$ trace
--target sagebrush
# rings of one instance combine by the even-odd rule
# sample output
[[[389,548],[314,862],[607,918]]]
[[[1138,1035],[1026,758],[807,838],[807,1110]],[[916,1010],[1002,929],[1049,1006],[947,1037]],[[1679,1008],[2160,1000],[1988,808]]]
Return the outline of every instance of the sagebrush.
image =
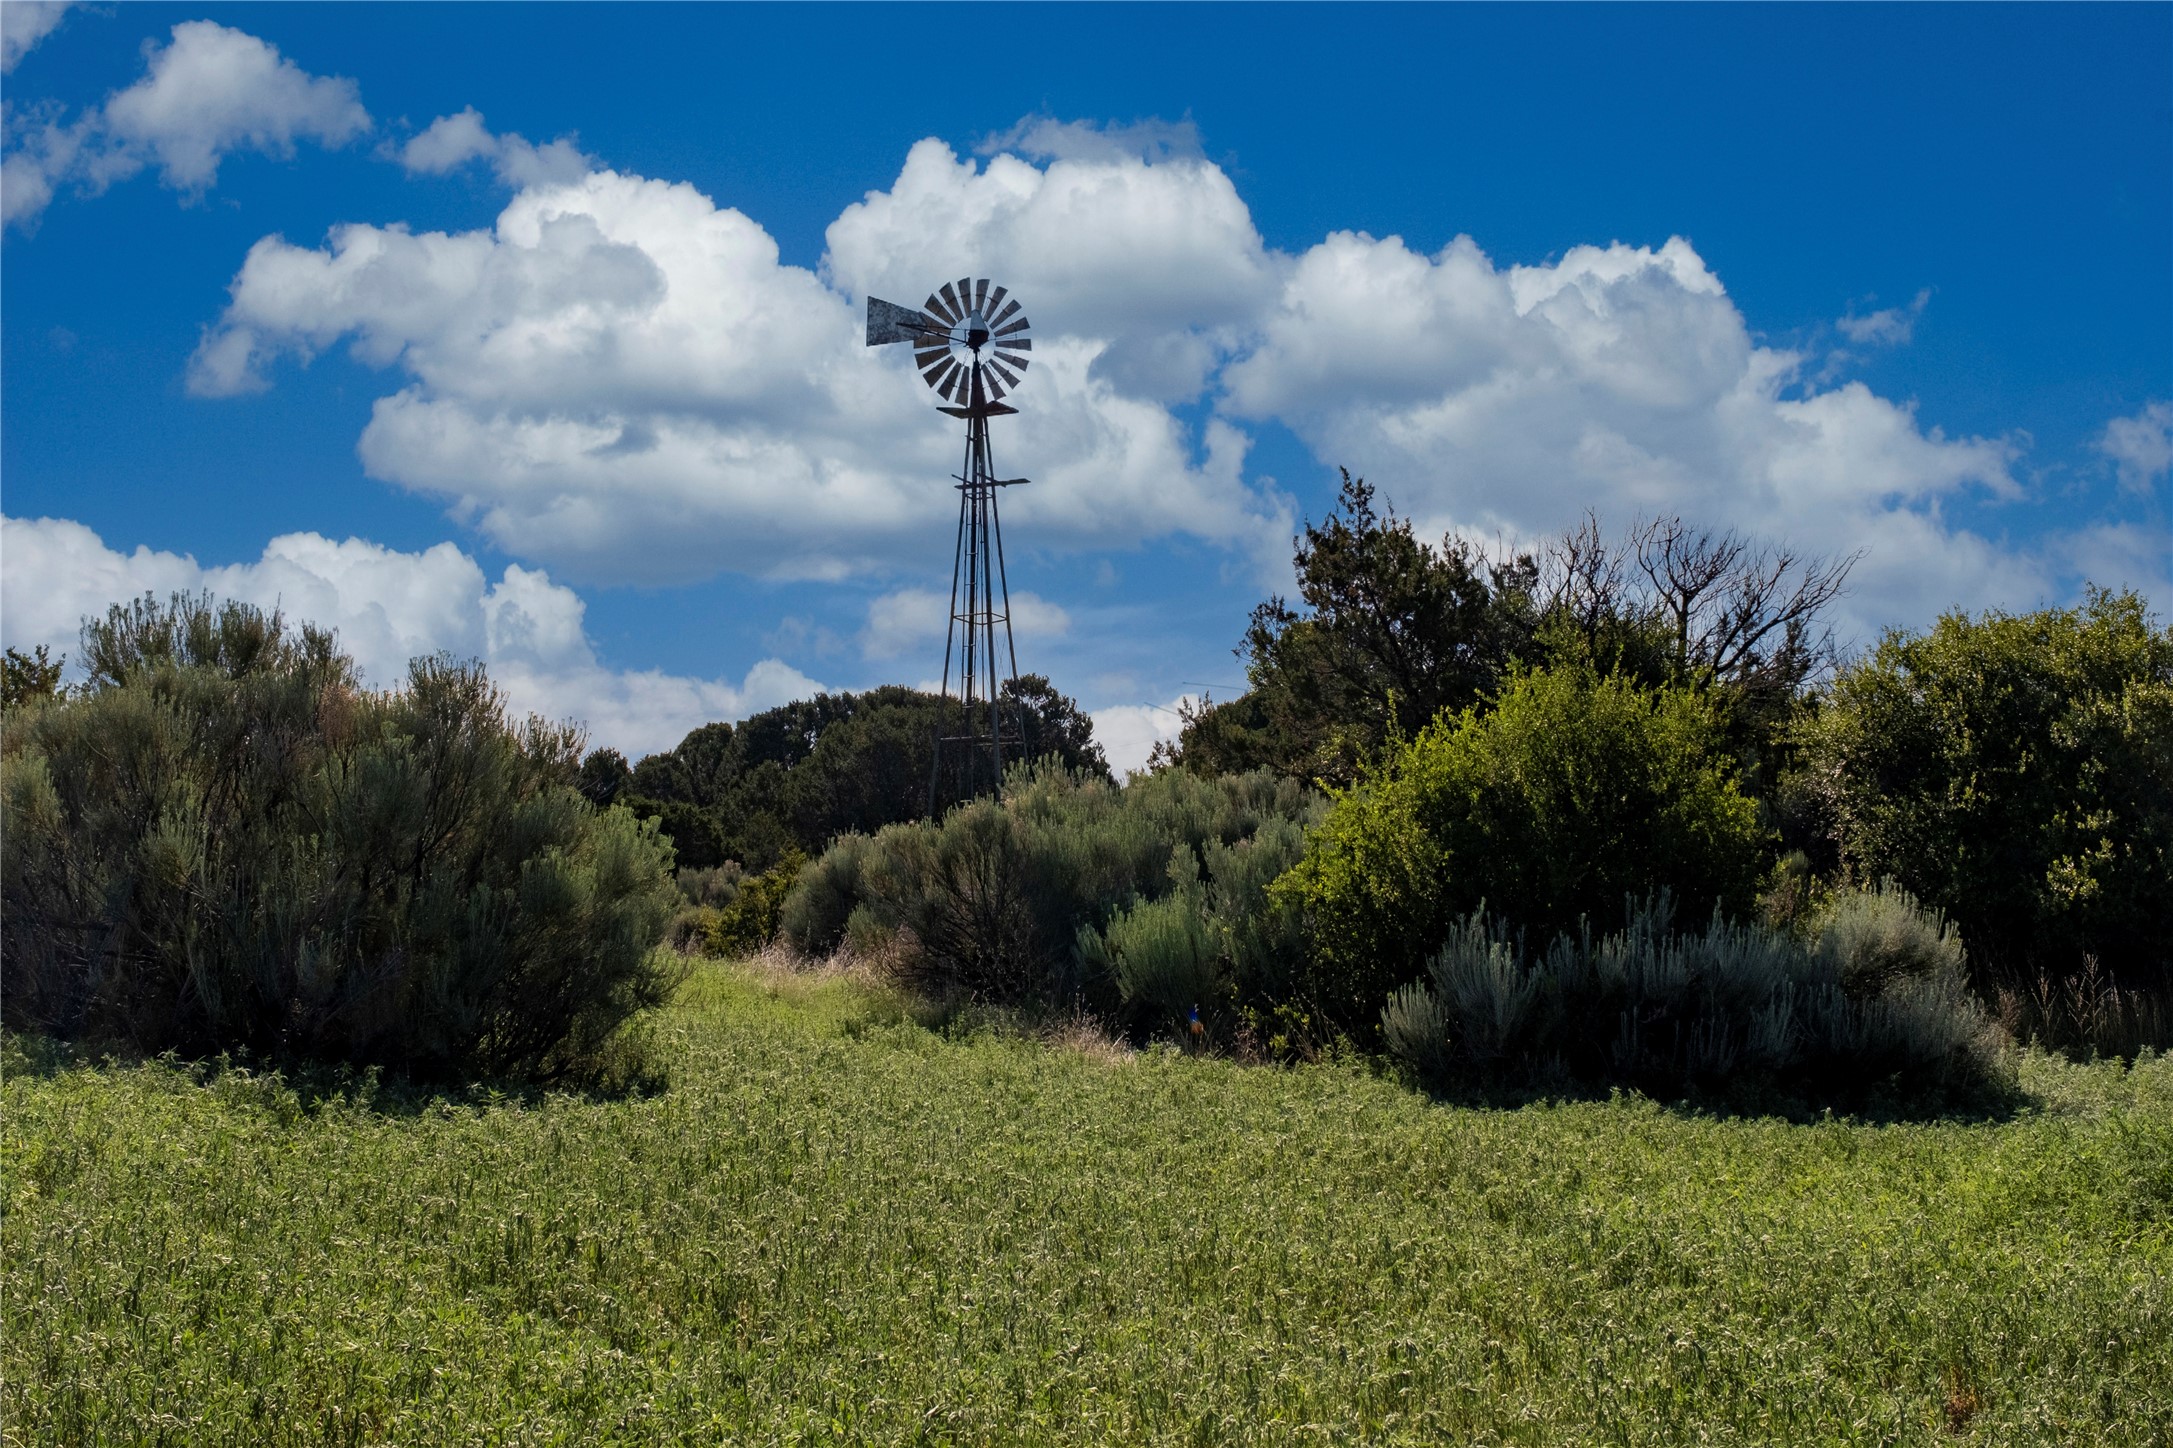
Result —
[[[627,1018],[664,1000],[678,975],[655,951],[676,905],[669,845],[623,809],[598,811],[572,787],[579,735],[535,720],[516,726],[481,667],[418,659],[399,690],[365,691],[328,635],[239,604],[182,596],[118,606],[84,632],[89,684],[68,698],[9,712],[0,767],[0,884],[7,920],[0,967],[9,1026],[157,1051],[224,1052],[369,1063],[415,1072],[557,1077],[591,1068]]]
[[[1809,938],[1760,924],[1730,921],[1716,912],[1704,930],[1677,930],[1671,902],[1662,894],[1634,903],[1621,930],[1597,935],[1588,924],[1535,946],[1482,908],[1455,924],[1422,981],[1398,990],[1382,1013],[1382,1038],[1391,1053],[1434,1084],[1624,1086],[1663,1096],[1765,1089],[1795,1100],[1856,1104],[1879,1099],[1919,1110],[1942,1102],[1994,1101],[2012,1089],[2014,1059],[2008,1038],[1969,991],[1959,939],[1945,921],[1896,888],[1843,893],[1826,908]]]

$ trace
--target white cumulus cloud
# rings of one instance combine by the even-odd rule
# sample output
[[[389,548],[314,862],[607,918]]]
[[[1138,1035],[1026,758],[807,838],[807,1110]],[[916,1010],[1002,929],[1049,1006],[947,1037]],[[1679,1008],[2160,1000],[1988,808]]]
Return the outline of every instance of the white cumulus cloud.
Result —
[[[2018,572],[2003,550],[1946,525],[1940,503],[1971,488],[1989,496],[2015,495],[2010,445],[2000,439],[1951,439],[1856,381],[1821,389],[1802,386],[1803,356],[1759,344],[1717,277],[1684,238],[1656,248],[1578,246],[1548,265],[1499,267],[1465,236],[1428,258],[1396,239],[1338,232],[1299,257],[1252,350],[1223,373],[1227,406],[1239,418],[1274,418],[1291,425],[1319,456],[1366,474],[1429,531],[1530,539],[1568,527],[1587,507],[1614,521],[1664,512],[1839,554],[1868,550],[1846,609],[1861,628],[1878,619],[1926,618],[1941,605],[2011,596]]]
[[[2094,446],[2114,463],[2120,488],[2131,493],[2149,494],[2173,468],[2173,401],[2151,401],[2134,416],[2111,419]]]
[[[444,498],[503,548],[586,578],[672,582],[732,569],[775,576],[833,577],[921,558],[944,527],[961,441],[899,349],[869,353],[853,300],[810,270],[781,264],[775,242],[756,222],[681,185],[599,170],[570,185],[531,185],[514,197],[490,231],[415,234],[400,226],[344,225],[314,249],[269,236],[253,247],[190,367],[191,389],[212,396],[261,388],[282,356],[306,359],[344,339],[364,362],[400,369],[408,384],[377,403],[359,449],[373,475]],[[1289,534],[1288,503],[1243,478],[1244,436],[1224,423],[1195,433],[1101,365],[1112,345],[1106,333],[1071,330],[1054,272],[1044,272],[1051,311],[1034,292],[1037,350],[1020,399],[1034,426],[996,432],[999,471],[1035,480],[1005,497],[1005,522],[1018,541],[1064,547],[1121,546],[1180,532],[1252,553],[1277,548]],[[1093,211],[1082,190],[1144,188],[1156,209],[1183,210],[1157,165],[1117,161],[1051,164],[1073,197],[1035,226],[1076,227]],[[954,185],[981,173],[926,143],[908,158],[907,180],[932,170]],[[1116,245],[1102,259],[1120,290],[1146,285],[1157,269]],[[954,219],[918,249],[966,266]],[[1045,173],[1005,156],[985,173],[1017,185]],[[1238,314],[1235,299],[1190,302],[1192,319]],[[1192,170],[1189,183],[1234,203],[1225,179]],[[913,227],[892,215],[885,234],[899,238]],[[1182,243],[1170,262],[1211,247]]]
[[[214,184],[223,158],[242,150],[286,158],[302,139],[337,148],[371,129],[372,122],[351,79],[310,75],[259,37],[209,21],[187,21],[173,26],[169,44],[147,46],[145,76],[69,124],[52,117],[15,127],[0,183],[0,205],[8,222],[28,225],[65,183],[93,193],[155,165],[163,184],[194,198]]]
[[[1096,742],[1100,744],[1114,774],[1121,780],[1126,774],[1146,769],[1156,744],[1174,741],[1181,733],[1184,721],[1179,709],[1195,701],[1192,695],[1184,695],[1164,705],[1146,704],[1109,706],[1092,712]]]
[[[396,150],[397,158],[410,174],[447,174],[479,159],[487,162],[502,183],[514,187],[575,182],[595,166],[594,160],[582,153],[571,139],[562,137],[539,147],[516,133],[492,134],[480,113],[470,106],[455,114],[440,117]]]
[[[311,532],[274,537],[255,562],[205,567],[186,555],[140,547],[129,554],[110,549],[93,530],[67,519],[0,519],[0,628],[9,647],[75,654],[81,620],[137,595],[206,590],[333,629],[369,685],[397,685],[412,657],[441,653],[483,660],[517,711],[582,722],[596,745],[615,747],[632,757],[674,746],[690,728],[711,720],[730,719],[821,691],[822,685],[773,658],[756,663],[739,683],[645,671],[612,670],[598,659],[584,630],[584,601],[541,571],[510,565],[494,583],[473,558],[448,542],[411,554],[352,537],[338,542]]]
[[[488,231],[416,234],[399,225],[347,224],[312,248],[269,236],[252,248],[191,366],[190,386],[210,396],[265,386],[281,364],[340,344],[401,380],[375,407],[359,449],[372,475],[440,498],[503,549],[575,578],[669,582],[734,570],[776,577],[838,578],[918,567],[942,551],[960,442],[897,348],[864,348],[859,306],[870,295],[913,305],[947,278],[993,276],[1027,303],[1036,341],[1017,420],[996,427],[998,470],[1035,480],[1004,497],[1006,530],[1028,548],[1117,548],[1180,535],[1219,545],[1260,571],[1283,566],[1294,506],[1246,465],[1256,424],[1289,426],[1320,461],[1364,472],[1425,529],[1531,541],[1562,529],[1590,507],[1612,522],[1663,512],[1839,555],[1865,551],[1841,622],[1862,634],[1948,606],[2033,601],[2063,576],[2058,550],[2022,550],[1952,523],[1952,504],[2018,499],[2015,439],[1949,436],[1898,401],[1759,337],[1692,243],[1580,245],[1541,265],[1499,265],[1468,236],[1423,255],[1396,238],[1338,231],[1294,256],[1265,246],[1237,189],[1185,124],[1098,127],[1032,116],[970,158],[934,138],[914,144],[892,184],[843,209],[817,269],[787,266],[760,224],[686,186],[604,170],[528,179]],[[416,171],[502,160],[508,143],[471,110],[440,118],[401,152]],[[1860,344],[1905,342],[1928,294],[1905,306],[1842,319],[1839,330]],[[2147,414],[2107,430],[2124,478],[2153,477]]]

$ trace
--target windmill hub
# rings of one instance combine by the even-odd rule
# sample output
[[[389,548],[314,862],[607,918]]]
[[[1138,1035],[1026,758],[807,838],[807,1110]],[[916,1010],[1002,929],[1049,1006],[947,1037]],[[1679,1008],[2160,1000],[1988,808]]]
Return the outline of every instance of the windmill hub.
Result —
[[[930,812],[934,811],[948,745],[966,766],[956,777],[967,795],[977,789],[985,758],[988,784],[1000,787],[1006,747],[1018,758],[1025,750],[1025,723],[1016,689],[1017,667],[1008,606],[1008,588],[996,501],[998,489],[1029,481],[995,477],[990,456],[988,419],[1017,411],[1000,400],[1019,383],[1030,362],[1029,322],[1015,299],[985,278],[940,285],[917,310],[872,297],[867,302],[867,345],[910,342],[922,380],[944,400],[939,410],[967,421],[965,457],[957,482],[961,509],[941,696],[949,703],[954,654],[958,662],[963,730],[952,735],[939,723],[930,782]],[[1008,675],[999,681],[996,629],[1002,626]]]

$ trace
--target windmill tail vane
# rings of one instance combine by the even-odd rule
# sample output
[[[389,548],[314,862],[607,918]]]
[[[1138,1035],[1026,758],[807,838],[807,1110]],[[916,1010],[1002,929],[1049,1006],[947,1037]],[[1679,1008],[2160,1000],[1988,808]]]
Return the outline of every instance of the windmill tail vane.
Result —
[[[947,752],[959,763],[963,793],[971,793],[985,769],[991,788],[1000,788],[1007,746],[1015,759],[1024,753],[1025,731],[1016,696],[1017,667],[996,491],[1029,480],[996,478],[989,448],[989,418],[1018,411],[1001,399],[1016,389],[1031,360],[1030,323],[1017,300],[984,277],[942,283],[918,309],[872,297],[867,300],[867,345],[910,344],[920,377],[940,399],[938,410],[966,421],[964,462],[955,482],[961,497],[940,708],[929,788],[929,810],[933,813]],[[959,732],[949,732],[953,658],[958,664]],[[999,680],[998,625],[1002,631],[1004,676]],[[1007,693],[1013,718],[1004,719]]]

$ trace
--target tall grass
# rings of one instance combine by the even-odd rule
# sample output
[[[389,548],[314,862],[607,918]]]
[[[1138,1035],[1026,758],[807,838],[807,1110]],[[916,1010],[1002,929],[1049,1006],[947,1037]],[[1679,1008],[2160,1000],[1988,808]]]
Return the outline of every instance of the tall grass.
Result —
[[[1260,1069],[1166,1052],[1086,1052],[960,1028],[934,1035],[897,999],[847,977],[802,978],[706,965],[659,1021],[671,1089],[650,1097],[419,1095],[219,1069],[6,1057],[0,1090],[0,1432],[12,1443],[1532,1443],[2164,1443],[2173,1432],[2173,1063],[2080,1067],[2032,1056],[2023,1071],[2038,1104],[2013,1117],[1876,1126],[1697,1116],[1626,1098],[1485,1111],[1442,1107],[1348,1066]]]

